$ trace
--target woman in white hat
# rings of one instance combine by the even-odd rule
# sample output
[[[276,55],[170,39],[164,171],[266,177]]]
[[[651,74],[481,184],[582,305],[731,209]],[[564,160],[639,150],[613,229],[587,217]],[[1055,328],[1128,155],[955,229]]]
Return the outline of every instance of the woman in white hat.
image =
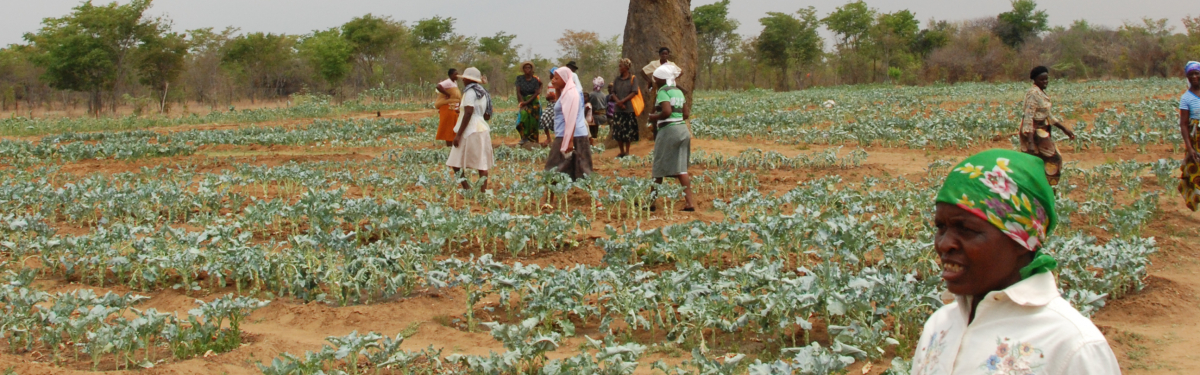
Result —
[[[467,168],[477,170],[482,180],[481,191],[486,191],[488,171],[494,166],[494,160],[490,130],[488,123],[492,115],[493,111],[490,95],[482,86],[483,79],[479,70],[475,66],[465,70],[460,77],[466,84],[462,97],[458,125],[454,128],[455,136],[450,154],[446,164],[454,170],[456,176],[463,179],[462,186],[467,190],[470,186],[462,169]]]
[[[688,168],[690,163],[690,134],[686,122],[690,116],[690,110],[685,107],[686,98],[682,90],[677,87],[675,82],[682,72],[680,68],[673,64],[665,64],[658,67],[653,73],[656,96],[654,112],[649,115],[649,120],[657,130],[653,154],[652,176],[656,185],[660,185],[665,177],[676,178],[684,189],[685,206],[682,211],[689,212],[696,211]],[[653,212],[656,208],[652,201],[650,208]]]

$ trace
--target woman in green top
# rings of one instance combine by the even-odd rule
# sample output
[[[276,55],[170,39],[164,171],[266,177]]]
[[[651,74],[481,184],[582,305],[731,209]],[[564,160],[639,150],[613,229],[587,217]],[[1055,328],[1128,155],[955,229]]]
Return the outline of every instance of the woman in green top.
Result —
[[[685,122],[690,116],[685,106],[686,100],[683,92],[675,84],[675,80],[682,72],[676,65],[662,65],[654,71],[656,94],[654,113],[649,116],[649,121],[655,121],[658,132],[655,142],[652,175],[656,184],[661,184],[664,177],[675,177],[684,188],[686,204],[683,211],[687,212],[696,211],[689,176],[687,172],[690,160],[690,133]],[[652,203],[650,209],[654,210],[656,206]]]
[[[517,130],[521,137],[520,143],[523,145],[531,142],[537,144],[539,140],[538,135],[539,122],[542,115],[541,106],[538,100],[542,90],[542,81],[534,74],[534,65],[530,62],[522,62],[523,75],[516,76],[515,85],[519,99],[518,105],[519,113],[519,121],[517,125]]]

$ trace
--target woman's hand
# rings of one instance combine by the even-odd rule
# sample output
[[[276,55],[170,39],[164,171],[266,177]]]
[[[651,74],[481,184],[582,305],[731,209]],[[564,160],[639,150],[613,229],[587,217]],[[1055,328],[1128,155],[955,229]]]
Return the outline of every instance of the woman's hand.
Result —
[[[567,149],[565,153],[570,153],[574,151],[574,144],[573,140],[569,140],[565,139],[564,140],[567,144]]]
[[[1071,140],[1075,140],[1076,136],[1074,132],[1061,124],[1062,123],[1057,123],[1056,126]]]
[[[617,108],[622,109],[626,108],[625,107],[625,101],[618,101],[617,104]]]

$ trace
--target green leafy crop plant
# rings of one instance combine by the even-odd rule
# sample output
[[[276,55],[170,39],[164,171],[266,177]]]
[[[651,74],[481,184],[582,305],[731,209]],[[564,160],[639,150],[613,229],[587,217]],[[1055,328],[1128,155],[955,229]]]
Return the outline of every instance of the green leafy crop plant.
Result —
[[[655,187],[647,176],[653,155],[624,158],[579,181],[543,169],[547,150],[497,146],[488,192],[462,191],[444,164],[448,150],[432,141],[437,121],[317,119],[293,125],[151,132],[149,120],[83,120],[72,130],[41,119],[29,131],[41,140],[0,142],[0,158],[14,166],[0,169],[0,251],[11,274],[0,304],[6,315],[2,328],[11,353],[53,352],[56,363],[112,359],[121,369],[236,347],[246,313],[267,300],[325,303],[332,306],[405,303],[405,297],[454,288],[454,308],[446,315],[465,318],[467,329],[491,331],[505,352],[444,357],[438,349],[400,350],[402,338],[369,333],[330,338],[328,347],[301,355],[283,354],[259,368],[268,374],[351,373],[632,373],[647,351],[666,350],[689,357],[683,364],[654,366],[669,373],[838,373],[854,362],[906,364],[927,316],[943,303],[929,219],[938,182],[963,152],[980,147],[1008,147],[1025,84],[962,84],[921,87],[844,87],[777,93],[763,91],[698,93],[691,129],[698,140],[726,139],[755,145],[732,153],[695,147],[693,180],[703,212],[680,219],[681,188],[673,184]],[[1087,315],[1142,286],[1157,242],[1146,234],[1178,180],[1179,162],[1165,159],[1151,163],[1115,160],[1067,163],[1058,192],[1063,224],[1047,248],[1061,263],[1056,273],[1064,296]],[[1059,142],[1066,152],[1141,154],[1167,149],[1181,141],[1172,127],[1174,80],[1059,83],[1054,107],[1074,123],[1080,139]],[[46,277],[102,287],[122,286],[144,293],[169,289],[191,295],[236,292],[186,314],[138,310],[135,296],[49,295],[30,286]],[[261,163],[243,155],[233,159],[161,158],[207,152],[218,146],[280,145],[317,153],[368,148],[379,157],[363,160]],[[922,148],[933,163],[904,178],[877,173],[884,148]],[[225,114],[227,120],[262,121],[339,113],[318,102],[290,112]],[[119,173],[86,173],[70,162],[96,159],[137,159],[143,167]],[[549,359],[571,337],[589,336],[578,355]],[[563,259],[603,252],[587,264],[563,265]],[[496,137],[511,137],[509,126],[494,126]],[[502,110],[497,123],[511,123],[516,114]],[[780,185],[779,174],[788,174],[800,181]],[[645,209],[657,199],[659,212]]]

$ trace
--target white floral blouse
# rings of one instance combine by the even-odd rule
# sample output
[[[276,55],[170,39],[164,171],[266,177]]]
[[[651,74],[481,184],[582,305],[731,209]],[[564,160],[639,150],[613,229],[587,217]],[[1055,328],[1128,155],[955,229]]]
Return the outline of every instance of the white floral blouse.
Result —
[[[1089,319],[1083,316],[1059,295],[1052,273],[1041,273],[1021,281],[1004,290],[989,293],[978,305],[974,321],[968,324],[969,296],[955,296],[956,301],[943,307],[933,314],[926,323],[913,359],[911,375],[987,374],[1000,375],[1120,374],[1120,367],[1104,336]]]

